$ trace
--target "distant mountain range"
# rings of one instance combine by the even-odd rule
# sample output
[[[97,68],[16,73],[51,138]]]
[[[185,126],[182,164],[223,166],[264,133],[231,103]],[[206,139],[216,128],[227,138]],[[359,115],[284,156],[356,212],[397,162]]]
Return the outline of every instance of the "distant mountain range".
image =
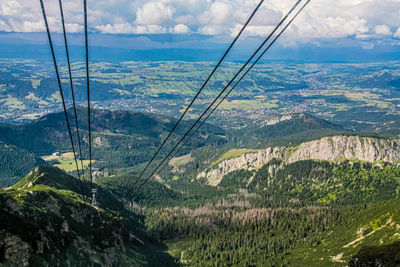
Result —
[[[131,61],[217,61],[233,39],[223,37],[194,34],[181,35],[171,34],[136,34],[131,35],[91,34],[89,37],[92,45],[90,49],[92,61],[108,61],[112,62]],[[392,61],[399,56],[400,50],[396,45],[375,42],[374,49],[364,49],[358,40],[336,39],[334,43],[320,40],[323,45],[305,44],[300,44],[296,47],[286,47],[278,46],[274,47],[266,58],[266,60],[293,62],[374,62]],[[1,32],[0,37],[0,58],[11,58],[45,60],[49,60],[50,53],[45,33],[9,33]],[[227,60],[231,61],[245,61],[257,44],[262,42],[262,38],[249,37],[239,43],[234,52]],[[71,50],[71,56],[73,60],[83,60],[83,42],[80,34],[68,34]],[[54,33],[53,36],[55,45],[60,47],[59,51],[62,51],[62,35]],[[343,44],[338,46],[338,42]]]

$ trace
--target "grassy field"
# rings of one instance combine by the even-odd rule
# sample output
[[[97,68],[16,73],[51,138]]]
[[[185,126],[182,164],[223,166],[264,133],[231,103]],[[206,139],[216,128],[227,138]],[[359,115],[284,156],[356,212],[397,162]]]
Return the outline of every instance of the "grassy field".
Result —
[[[74,157],[72,152],[67,152],[69,153],[64,153],[59,156],[50,155],[48,156],[43,156],[42,159],[48,162],[59,162],[57,163],[52,165],[68,172],[70,172],[76,170],[76,166],[74,161]],[[84,169],[88,167],[90,162],[89,160],[83,160]],[[78,163],[79,167],[80,165],[80,160]]]

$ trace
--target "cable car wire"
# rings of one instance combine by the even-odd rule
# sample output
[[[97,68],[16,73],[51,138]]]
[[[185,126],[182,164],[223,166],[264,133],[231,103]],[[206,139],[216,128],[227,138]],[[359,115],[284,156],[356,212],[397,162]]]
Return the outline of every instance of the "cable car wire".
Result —
[[[290,15],[303,0],[298,0],[294,5],[289,11],[276,26],[274,29],[258,48],[247,61],[226,86],[219,94],[214,100],[201,115],[192,126],[184,135],[178,142],[151,173],[143,183],[139,187],[133,194],[133,199],[136,195],[151,178],[157,171],[160,167],[169,157],[173,152],[183,141],[193,129],[195,126],[205,115],[216,102],[219,98],[230,86],[239,75],[247,66],[251,61],[258,53],[271,38],[282,24],[283,24]],[[305,8],[301,9],[302,10]]]
[[[237,35],[224,54],[212,71],[208,77],[185,110],[182,114],[160,146],[145,167],[141,172],[131,187],[126,193],[126,195],[130,194],[130,193],[137,184],[151,164],[155,159],[171,136],[172,134],[181,122],[194,103],[195,101],[208,83],[221,64],[240,37],[250,22],[261,6],[265,0],[261,0],[252,13]]]
[[[38,0],[40,1],[42,13],[47,33],[47,35],[51,51],[53,61],[55,70],[56,72],[57,80],[64,111],[65,118],[68,130],[68,132],[73,152],[74,156],[74,159],[80,183],[81,194],[83,195],[83,186],[80,173],[74,144],[72,136],[72,133],[70,125],[65,102],[60,76],[57,63],[54,49],[50,31],[45,10],[44,3],[43,5],[43,0]]]
[[[73,108],[75,119],[76,132],[77,136],[78,146],[80,158],[81,166],[82,176],[84,176],[84,169],[82,151],[81,146],[80,131],[79,133],[78,119],[76,107],[74,88],[73,83],[71,67],[70,61],[68,44],[65,26],[64,13],[63,11],[62,0],[59,0],[59,5],[61,17],[62,26],[63,30],[64,42],[66,51],[66,55],[68,67],[69,76],[71,91],[72,96]]]

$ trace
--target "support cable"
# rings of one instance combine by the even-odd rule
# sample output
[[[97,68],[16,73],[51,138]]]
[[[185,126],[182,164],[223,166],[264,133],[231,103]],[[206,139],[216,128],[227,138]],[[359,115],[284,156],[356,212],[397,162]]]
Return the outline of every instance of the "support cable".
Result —
[[[190,109],[198,97],[210,80],[228,54],[250,22],[261,6],[265,0],[261,0],[244,25],[222,57],[212,71],[208,77],[185,110],[182,114],[160,146],[142,171],[136,179],[131,188],[127,191],[126,195],[128,195],[131,191],[137,184],[151,164],[155,159],[171,136],[172,134],[181,122],[184,117]]]
[[[60,76],[56,59],[54,49],[50,32],[46,14],[44,4],[43,5],[43,0],[38,0],[40,1],[43,17],[47,33],[49,43],[51,50],[54,65],[56,73],[61,98],[63,106],[66,121],[69,135],[73,151],[76,168],[77,170],[80,183],[81,191],[82,196],[83,194],[83,186],[80,174],[77,157],[76,158],[76,153],[74,144],[70,125],[65,102]]]
[[[79,133],[78,119],[76,107],[75,96],[73,83],[71,67],[69,53],[67,37],[66,33],[64,15],[62,3],[62,0],[59,0],[59,5],[60,11],[63,30],[64,40],[66,50],[66,54],[68,66],[69,77],[71,90],[75,120],[76,131],[78,144],[80,159],[81,164],[82,176],[84,176],[84,171],[83,158],[81,146],[80,131]]]
[[[301,2],[303,0],[298,0],[286,15],[282,19],[275,28],[263,42],[247,61],[226,86],[219,94],[214,100],[201,115],[192,126],[178,142],[167,155],[158,165],[147,178],[139,187],[135,192],[134,190],[133,197],[134,197],[152,177],[157,171],[160,167],[169,157],[173,152],[183,141],[188,135],[196,125],[205,115],[216,102],[220,97],[230,86],[239,75],[247,66],[251,61],[258,53],[271,38],[282,24],[284,23],[289,16]],[[127,195],[131,192],[128,191]]]
[[[179,152],[188,142],[193,136],[216,110],[222,103],[231,93],[237,86],[247,75],[259,61],[266,53],[278,39],[286,30],[292,23],[296,18],[308,4],[311,0],[308,0],[296,14],[281,31],[257,59],[242,76],[236,83],[220,101],[199,125],[185,141],[180,147],[173,155],[172,157],[175,157]]]
[[[92,165],[92,140],[91,127],[91,123],[90,92],[90,85],[89,64],[89,59],[88,38],[88,32],[87,11],[87,0],[83,0],[84,12],[84,20],[85,42],[85,50],[86,68],[86,72],[87,94],[88,124],[88,134],[89,156],[89,169],[90,185],[91,193],[93,190],[93,186]]]

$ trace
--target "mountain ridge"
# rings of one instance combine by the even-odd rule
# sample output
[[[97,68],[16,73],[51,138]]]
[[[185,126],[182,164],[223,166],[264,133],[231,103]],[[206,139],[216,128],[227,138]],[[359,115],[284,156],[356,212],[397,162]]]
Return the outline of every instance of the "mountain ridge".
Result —
[[[247,153],[239,157],[222,161],[218,165],[205,170],[197,175],[197,179],[205,179],[208,184],[215,186],[219,184],[224,176],[233,171],[244,169],[251,171],[260,168],[274,159],[282,160],[284,164],[288,164],[306,160],[319,160],[334,161],[347,159],[350,160],[356,160],[368,162],[375,162],[380,161],[393,163],[400,160],[400,152],[398,149],[400,146],[400,139],[388,139],[367,137],[351,136],[343,136],[325,137],[321,139],[304,143],[297,147],[269,147],[254,153]]]
[[[155,255],[166,261],[166,263],[170,262],[169,258],[158,248],[159,244],[146,235],[140,216],[129,211],[124,212],[124,218],[117,215],[117,210],[121,211],[121,204],[116,206],[117,199],[100,187],[96,185],[99,191],[98,206],[93,206],[79,194],[79,183],[77,178],[68,175],[59,169],[52,167],[37,167],[18,183],[10,188],[0,192],[0,263],[6,265],[29,266],[60,266],[67,265],[71,266],[96,264],[100,266],[140,266],[147,265],[154,266]],[[154,255],[150,255],[148,251],[153,251]]]

